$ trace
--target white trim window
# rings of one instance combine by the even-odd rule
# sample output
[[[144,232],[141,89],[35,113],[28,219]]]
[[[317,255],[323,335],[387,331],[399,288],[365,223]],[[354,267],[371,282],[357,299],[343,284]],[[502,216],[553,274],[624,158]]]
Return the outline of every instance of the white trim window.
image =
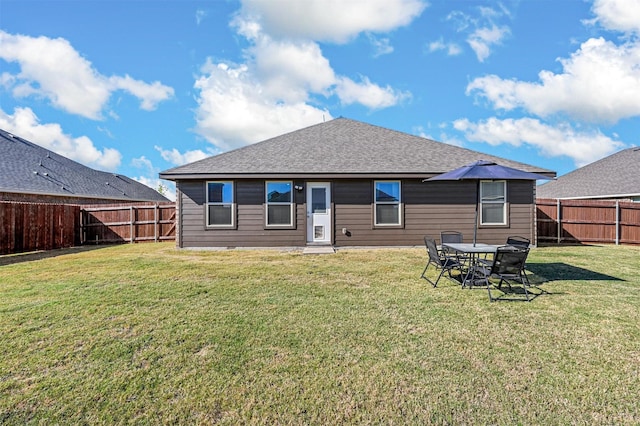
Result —
[[[401,225],[401,220],[402,216],[401,211],[401,181],[374,181],[374,222],[375,226],[397,226]]]
[[[266,227],[293,227],[293,213],[293,183],[290,181],[266,181],[265,184]]]
[[[206,185],[206,227],[217,228],[223,227],[227,228],[235,226],[234,182],[230,181],[209,181]]]
[[[506,181],[480,181],[480,225],[507,225],[507,209],[506,190],[507,188]]]

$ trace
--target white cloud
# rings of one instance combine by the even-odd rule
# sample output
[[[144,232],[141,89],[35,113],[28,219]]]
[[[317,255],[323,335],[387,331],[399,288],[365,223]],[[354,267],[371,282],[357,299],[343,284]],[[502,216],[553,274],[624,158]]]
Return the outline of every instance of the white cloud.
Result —
[[[357,83],[347,77],[342,77],[337,80],[336,92],[340,98],[342,103],[347,105],[355,103],[359,103],[369,108],[374,109],[389,107],[409,98],[411,95],[407,92],[400,92],[395,90],[389,86],[383,87],[371,83],[367,77],[363,77],[361,83]]]
[[[154,149],[160,153],[163,159],[177,166],[197,161],[205,158],[215,154],[215,152],[211,151],[208,153],[206,153],[201,150],[193,150],[182,153],[175,148],[170,150],[166,150],[159,146],[154,146]]]
[[[389,38],[377,38],[372,35],[369,35],[369,40],[374,48],[374,52],[373,56],[378,57],[383,55],[390,54],[394,51],[394,47],[392,46]]]
[[[262,96],[277,102],[281,101],[291,103],[304,102],[308,100],[309,92],[320,93],[326,93],[328,89],[334,82],[336,77],[333,70],[317,44],[309,41],[275,41],[264,34],[257,37],[255,46],[249,49],[255,64],[253,71],[263,90]]]
[[[162,194],[167,198],[172,201],[176,201],[176,194],[175,183],[162,180],[158,178],[149,177],[143,176],[133,177],[132,179],[145,185],[157,191],[162,187]]]
[[[247,1],[243,10],[232,22],[232,27],[249,41],[250,45],[244,52],[246,60],[243,64],[218,63],[209,58],[201,69],[194,86],[198,92],[195,131],[221,150],[226,150],[257,142],[290,131],[316,124],[332,118],[327,110],[318,109],[313,103],[314,96],[330,97],[336,95],[343,104],[359,103],[369,108],[376,109],[392,106],[407,98],[410,94],[375,84],[363,76],[359,84],[345,76],[336,75],[327,58],[323,55],[319,45],[311,39],[313,32],[288,32],[276,31],[277,37],[273,35],[273,22],[269,21],[273,10],[291,17],[296,15],[301,2],[283,3]],[[321,3],[304,2],[304,19],[323,21],[325,17],[324,12],[318,15],[314,11]],[[381,30],[388,27],[390,22],[405,22],[392,20],[383,24],[356,25],[349,28],[364,28]],[[417,2],[389,2],[389,7],[406,6]],[[322,2],[327,8],[335,7],[338,3]],[[371,5],[363,2],[358,5],[368,11]],[[390,46],[384,40],[379,47],[389,50]],[[381,10],[386,10],[387,5],[380,3]],[[325,36],[331,32],[329,28],[324,28]],[[354,6],[348,3],[345,7],[349,8]],[[333,36],[327,39],[335,40]]]
[[[142,156],[138,158],[134,158],[131,162],[132,165],[137,168],[141,169],[145,169],[150,172],[153,173],[157,172],[157,170],[153,165],[151,161],[144,156]]]
[[[246,65],[233,67],[225,64],[215,64],[209,61],[202,68],[202,74],[197,80],[194,87],[200,91],[196,116],[197,123],[195,131],[222,150],[226,150],[257,142],[290,131],[322,122],[323,118],[330,119],[328,111],[318,109],[303,102],[288,103],[264,96],[262,84],[254,78]]]
[[[147,110],[154,109],[156,104],[173,96],[173,89],[156,82],[150,84],[124,76],[107,77],[99,73],[88,60],[84,58],[63,38],[34,37],[9,34],[0,30],[0,58],[8,62],[15,62],[19,64],[20,72],[14,76],[4,72],[2,79],[4,86],[11,90],[15,97],[37,96],[48,99],[54,107],[91,119],[101,119],[103,110],[114,90],[123,90],[140,99],[142,108]]]
[[[197,11],[196,9],[196,24],[199,25],[200,25],[202,21],[206,18],[208,14],[207,11],[206,11],[202,9],[198,9]]]
[[[88,137],[84,136],[74,138],[64,133],[59,124],[41,124],[33,111],[29,108],[16,108],[12,116],[0,109],[0,128],[39,145],[68,158],[79,162],[91,167],[114,172],[120,164],[122,156],[120,152],[112,148],[106,148],[99,150]]]
[[[446,20],[453,24],[454,28],[457,32],[465,32],[474,25],[474,20],[468,15],[460,11],[452,11],[447,15]]]
[[[596,17],[595,21],[599,22],[605,28],[622,32],[640,34],[640,3],[636,0],[595,0],[593,4],[592,10]]]
[[[458,44],[450,42],[445,42],[442,38],[435,41],[431,42],[427,45],[428,52],[433,52],[442,50],[446,50],[448,56],[455,56],[461,54],[462,50]]]
[[[175,183],[164,181],[158,178],[159,171],[146,156],[140,156],[142,157],[132,159],[131,164],[135,167],[144,171],[145,175],[131,178],[161,193],[172,201],[175,201],[176,197]],[[162,192],[158,190],[162,188]]]
[[[467,140],[477,142],[484,142],[494,146],[507,144],[518,147],[526,144],[534,147],[548,157],[563,156],[571,158],[578,168],[582,166],[611,154],[624,146],[621,142],[612,139],[604,135],[599,131],[581,132],[576,130],[566,123],[554,127],[545,124],[536,119],[529,118],[515,119],[500,119],[494,117],[478,123],[473,123],[466,119],[459,119],[454,122],[454,129],[464,133]]]
[[[449,135],[441,129],[446,129],[447,125],[443,123],[437,126],[440,130],[439,136],[435,137],[430,133],[424,127],[420,126],[416,126],[413,130],[414,134],[427,139],[432,140],[436,140],[447,144],[456,146],[463,147],[464,145],[463,141],[458,138]]]
[[[328,0],[283,0],[275,2],[271,0],[243,0],[243,16],[258,18],[266,33],[275,37],[308,39],[320,41],[343,43],[363,32],[386,32],[407,25],[414,19],[419,16],[428,4],[420,0],[378,0],[356,1]]]
[[[438,40],[428,43],[428,48],[429,52],[433,52],[441,50],[444,50],[446,47],[446,45],[442,38],[438,39]]]
[[[501,44],[506,37],[510,34],[510,28],[505,25],[499,25],[495,22],[504,18],[502,17],[511,18],[510,12],[501,3],[497,4],[498,9],[481,6],[477,8],[478,16],[472,16],[460,11],[454,11],[449,14],[446,19],[453,24],[456,31],[463,34],[467,34],[466,42],[474,52],[479,62],[484,62],[491,54],[494,47]],[[442,50],[448,45],[449,55],[459,54],[461,50],[457,44],[449,43],[445,43],[441,40],[429,44],[429,51]]]
[[[601,38],[587,40],[569,59],[558,59],[563,67],[563,73],[555,74],[550,71],[543,71],[539,73],[540,82],[534,83],[508,80],[492,75],[475,79],[467,86],[467,94],[474,93],[489,100],[496,109],[511,110],[520,107],[543,118],[555,113],[564,113],[572,117],[592,122],[607,122],[614,123],[621,119],[640,115],[640,43],[631,42],[618,46]]]
[[[14,85],[16,80],[15,76],[7,72],[3,72],[0,76],[0,85],[6,89],[6,90],[10,90],[13,85]]]
[[[504,26],[500,27],[493,25],[489,27],[478,28],[468,37],[467,42],[475,53],[479,61],[482,62],[490,55],[492,46],[501,44],[502,40],[510,33],[510,29]]]
[[[125,90],[139,99],[140,99],[140,108],[149,111],[156,109],[158,103],[173,97],[174,93],[173,88],[164,85],[157,81],[150,84],[134,79],[127,75],[123,77],[115,76],[109,78],[110,87],[114,90],[117,89]]]

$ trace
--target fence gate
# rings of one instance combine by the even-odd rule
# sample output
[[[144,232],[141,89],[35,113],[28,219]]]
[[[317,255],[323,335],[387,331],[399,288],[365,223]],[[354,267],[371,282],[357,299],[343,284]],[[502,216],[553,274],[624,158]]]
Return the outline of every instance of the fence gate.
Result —
[[[175,240],[175,218],[176,212],[174,203],[158,203],[156,204],[134,205],[112,205],[106,206],[94,205],[81,207],[81,244],[89,244],[112,243]]]

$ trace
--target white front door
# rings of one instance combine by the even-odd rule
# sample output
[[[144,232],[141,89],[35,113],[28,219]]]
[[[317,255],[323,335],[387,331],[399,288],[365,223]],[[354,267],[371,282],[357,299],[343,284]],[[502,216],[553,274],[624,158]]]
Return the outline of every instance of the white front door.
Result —
[[[307,243],[322,243],[331,244],[332,240],[332,221],[330,183],[322,182],[315,182],[311,183],[307,183],[307,192],[306,196],[307,204]]]

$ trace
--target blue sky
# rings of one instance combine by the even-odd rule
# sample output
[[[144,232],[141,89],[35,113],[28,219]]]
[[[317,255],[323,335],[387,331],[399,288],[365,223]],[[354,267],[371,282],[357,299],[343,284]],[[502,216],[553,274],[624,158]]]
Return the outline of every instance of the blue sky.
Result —
[[[244,0],[240,1],[0,0],[0,127],[89,166],[127,175],[157,189],[159,171],[341,116],[555,170],[561,175],[627,147],[640,145],[640,0],[486,1],[422,0]]]

